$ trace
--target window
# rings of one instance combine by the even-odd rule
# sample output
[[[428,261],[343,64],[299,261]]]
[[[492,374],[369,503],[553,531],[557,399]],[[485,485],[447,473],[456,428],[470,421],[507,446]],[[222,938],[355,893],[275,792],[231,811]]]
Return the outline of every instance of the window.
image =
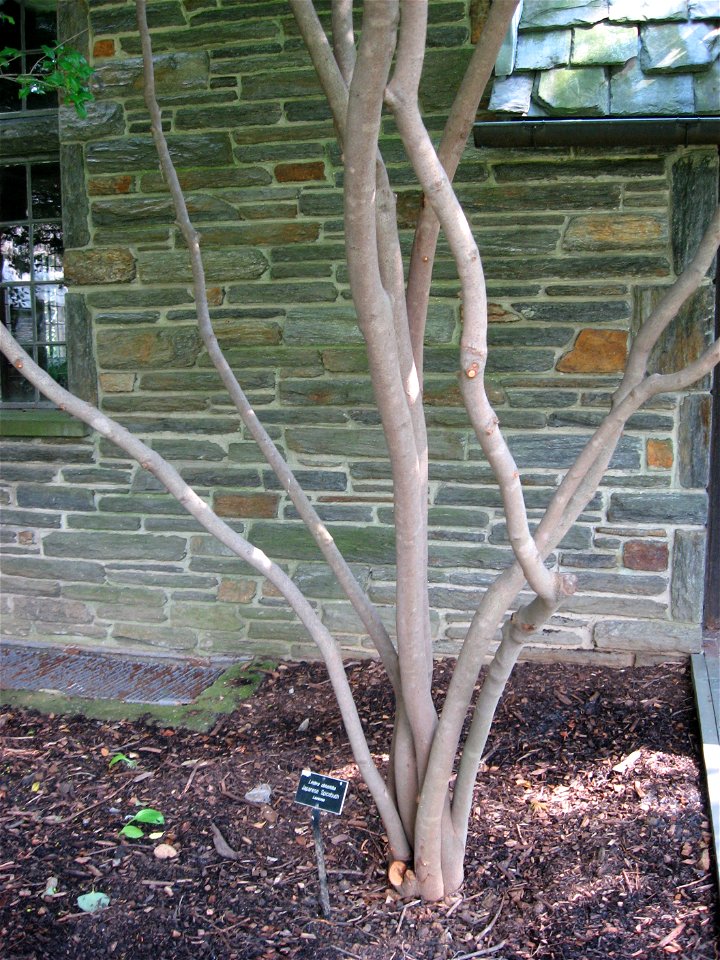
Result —
[[[8,74],[29,74],[34,64],[42,57],[41,45],[53,45],[56,41],[56,19],[55,4],[42,0],[26,0],[20,3],[13,0],[0,0],[0,12],[10,19],[0,21],[0,48],[9,47],[20,50],[20,56],[7,67]],[[0,112],[21,112],[57,108],[57,98],[55,94],[34,95],[21,100],[18,96],[18,87],[13,81],[0,81]]]
[[[62,283],[62,237],[59,163],[27,163],[0,166],[0,251],[2,259],[2,273],[0,279],[0,319],[38,364],[63,386],[67,386],[67,371],[65,321],[65,288]],[[2,357],[0,376],[3,405],[42,404],[43,399],[32,385]]]
[[[58,107],[55,95],[31,95],[25,100],[19,99],[17,83],[0,78],[0,321],[7,326],[23,347],[57,382],[90,400],[94,399],[94,369],[91,364],[90,333],[80,298],[67,293],[62,278],[63,232],[61,214],[61,150],[65,150],[64,164],[80,162],[71,149],[60,147],[58,131]],[[7,436],[82,436],[87,428],[54,407],[10,365],[0,356],[0,434]],[[7,69],[7,73],[28,73],[42,55],[41,46],[56,44],[59,33],[56,17],[56,3],[51,0],[0,0],[0,12],[14,21],[0,20],[0,48],[9,46],[22,52]]]

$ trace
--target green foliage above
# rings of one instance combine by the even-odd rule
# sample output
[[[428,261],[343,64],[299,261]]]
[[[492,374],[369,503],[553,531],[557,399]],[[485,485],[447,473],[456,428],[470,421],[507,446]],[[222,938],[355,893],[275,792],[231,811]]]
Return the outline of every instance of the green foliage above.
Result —
[[[25,98],[33,94],[47,94],[56,92],[62,95],[64,102],[73,106],[79,116],[83,118],[87,116],[87,104],[95,99],[89,87],[89,80],[94,72],[83,55],[62,43],[54,46],[44,45],[41,48],[43,56],[34,64],[29,73],[5,72],[22,53],[15,48],[7,46],[0,50],[0,78],[18,83],[18,97]],[[0,13],[0,21],[14,22],[10,16]]]

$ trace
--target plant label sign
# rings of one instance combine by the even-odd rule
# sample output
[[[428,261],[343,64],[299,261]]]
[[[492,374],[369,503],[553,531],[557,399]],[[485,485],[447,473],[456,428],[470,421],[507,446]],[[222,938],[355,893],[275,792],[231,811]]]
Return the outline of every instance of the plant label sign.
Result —
[[[295,802],[318,810],[332,813],[337,815],[341,813],[348,787],[348,781],[314,773],[308,770],[303,770],[295,797]]]

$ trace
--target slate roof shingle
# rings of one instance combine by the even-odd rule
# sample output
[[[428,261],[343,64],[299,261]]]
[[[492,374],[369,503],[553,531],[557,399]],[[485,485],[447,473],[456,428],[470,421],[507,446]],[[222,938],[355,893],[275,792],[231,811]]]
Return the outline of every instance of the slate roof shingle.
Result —
[[[509,41],[498,61],[489,110],[502,116],[549,117],[611,117],[720,115],[720,0],[524,0],[516,37]]]

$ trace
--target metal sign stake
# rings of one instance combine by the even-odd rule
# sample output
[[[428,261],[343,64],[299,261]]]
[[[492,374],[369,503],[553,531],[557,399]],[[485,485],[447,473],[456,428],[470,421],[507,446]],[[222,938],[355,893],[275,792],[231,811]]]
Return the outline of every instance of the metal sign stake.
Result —
[[[323,843],[320,825],[320,811],[316,808],[312,808],[312,824],[318,873],[320,892],[319,896],[322,913],[326,920],[330,915],[330,904],[326,868],[325,864]]]
[[[326,811],[340,816],[348,788],[348,781],[319,774],[315,774],[306,768],[301,775],[295,798],[295,802],[312,808],[312,825],[320,889],[320,903],[323,916],[327,919],[330,915],[330,903],[323,844],[320,826],[320,811]]]

